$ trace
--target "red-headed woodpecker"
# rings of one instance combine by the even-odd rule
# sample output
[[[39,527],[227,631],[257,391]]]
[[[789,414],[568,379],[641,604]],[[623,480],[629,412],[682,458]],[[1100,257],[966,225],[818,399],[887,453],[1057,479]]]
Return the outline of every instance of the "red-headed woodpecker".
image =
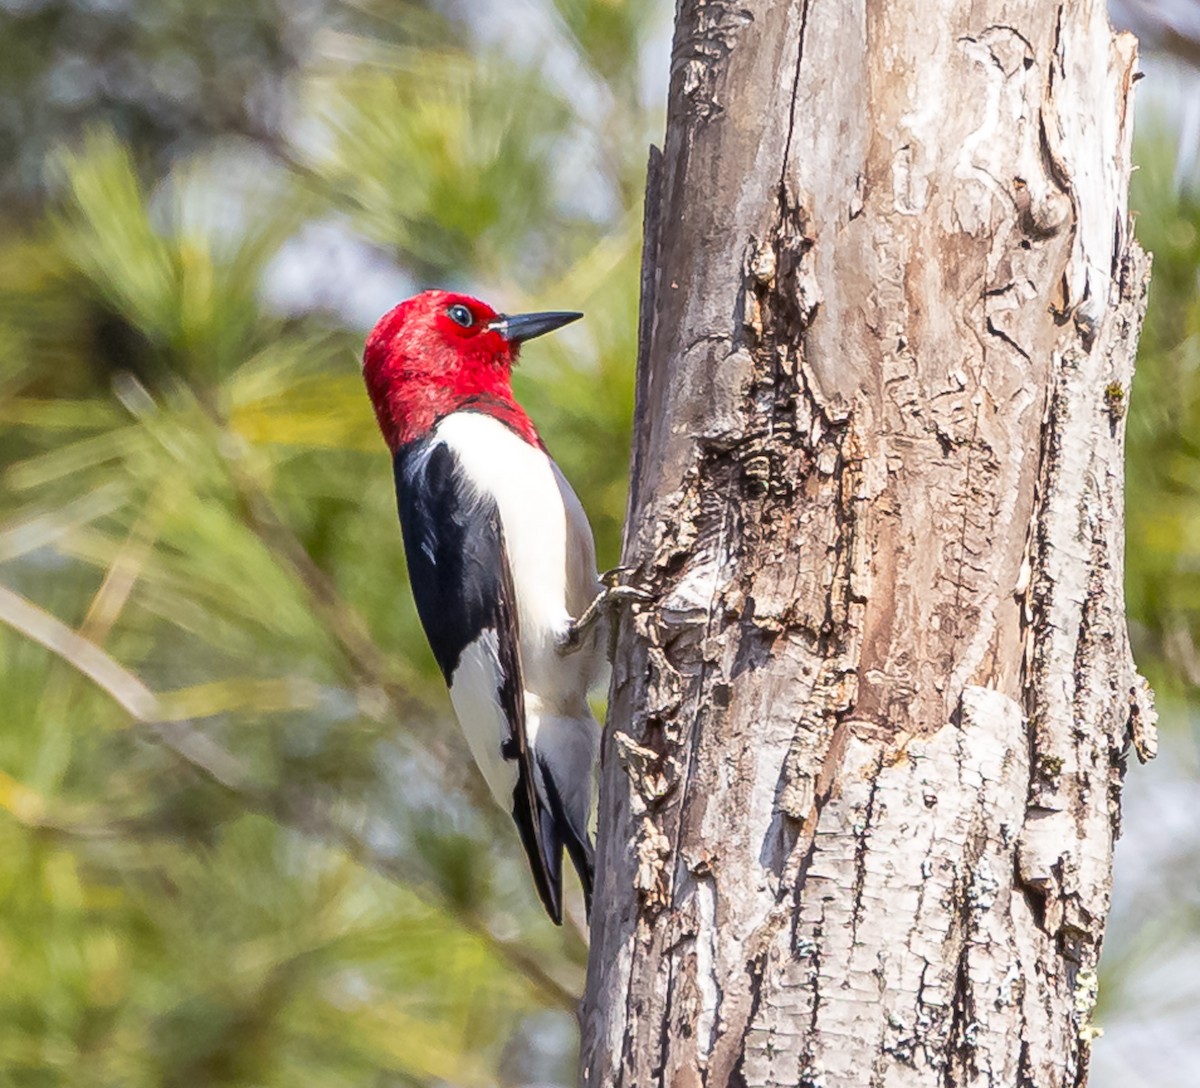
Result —
[[[600,631],[589,623],[602,588],[596,572],[593,536],[582,506],[511,391],[511,370],[522,342],[580,318],[579,313],[500,314],[475,298],[443,291],[427,291],[396,306],[378,322],[365,344],[364,378],[384,437],[392,453],[402,533],[415,604],[471,751],[495,798],[514,817],[544,906],[555,923],[562,923],[562,851],[567,849],[590,903],[594,855],[588,825],[599,731],[586,695],[603,667]]]

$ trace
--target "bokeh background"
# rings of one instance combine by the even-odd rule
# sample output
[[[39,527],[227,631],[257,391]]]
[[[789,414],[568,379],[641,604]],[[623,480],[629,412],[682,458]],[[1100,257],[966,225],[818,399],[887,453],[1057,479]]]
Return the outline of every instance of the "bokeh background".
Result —
[[[647,144],[662,137],[672,7],[658,0],[0,0],[0,1085],[40,1086],[548,1086],[574,1083],[574,1005],[586,964],[579,903],[562,931],[544,921],[508,819],[481,796],[413,612],[395,519],[390,468],[361,387],[357,358],[366,329],[397,300],[428,284],[467,288],[505,309],[582,308],[589,319],[526,349],[517,390],[591,513],[603,566],[616,562],[624,506],[635,350],[641,195]],[[1157,259],[1129,425],[1128,595],[1138,660],[1158,691],[1163,737],[1159,762],[1130,772],[1092,1080],[1096,1088],[1200,1086],[1200,366],[1200,4],[1125,0],[1113,14],[1145,39],[1134,202],[1140,237]]]

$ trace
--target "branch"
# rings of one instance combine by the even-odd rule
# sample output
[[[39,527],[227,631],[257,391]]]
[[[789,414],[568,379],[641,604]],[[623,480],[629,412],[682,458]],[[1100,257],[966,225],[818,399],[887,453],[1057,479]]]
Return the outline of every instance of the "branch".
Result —
[[[139,722],[151,722],[158,718],[158,698],[147,686],[98,646],[78,634],[51,614],[0,584],[0,621],[41,645],[70,664],[102,689],[132,717]]]

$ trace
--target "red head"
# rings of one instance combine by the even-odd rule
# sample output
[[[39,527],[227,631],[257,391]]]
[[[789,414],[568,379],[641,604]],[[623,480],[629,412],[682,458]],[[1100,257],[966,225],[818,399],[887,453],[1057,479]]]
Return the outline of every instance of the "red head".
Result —
[[[544,313],[506,316],[470,296],[432,289],[400,303],[380,319],[366,341],[363,362],[364,377],[383,436],[392,450],[427,434],[442,417],[459,408],[473,406],[497,416],[532,443],[540,444],[532,424],[512,397],[511,372],[522,342],[581,317],[579,313]]]

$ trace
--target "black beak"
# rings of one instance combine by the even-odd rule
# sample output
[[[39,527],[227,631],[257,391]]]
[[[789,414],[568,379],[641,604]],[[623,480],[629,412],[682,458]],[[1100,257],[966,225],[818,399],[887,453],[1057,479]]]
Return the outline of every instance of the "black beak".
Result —
[[[520,343],[553,331],[584,316],[578,312],[540,312],[514,315],[501,315],[487,327],[497,332],[511,343]]]

